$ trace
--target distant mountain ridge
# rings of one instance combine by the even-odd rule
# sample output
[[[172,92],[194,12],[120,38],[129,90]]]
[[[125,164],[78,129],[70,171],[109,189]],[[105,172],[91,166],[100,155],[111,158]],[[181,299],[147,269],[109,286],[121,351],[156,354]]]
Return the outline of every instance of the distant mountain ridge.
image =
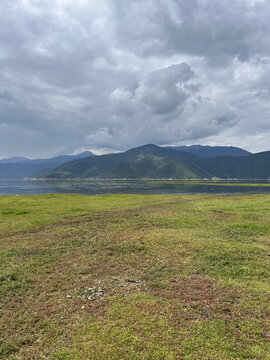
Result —
[[[166,148],[187,152],[200,157],[206,158],[220,156],[231,156],[235,157],[242,156],[246,156],[251,155],[251,153],[243,149],[238,147],[228,146],[208,146],[196,145],[192,145],[190,146],[174,146],[166,147]]]
[[[150,178],[169,178],[180,179],[203,178],[210,178],[214,177],[225,178],[260,179],[266,179],[270,178],[270,151],[256,154],[237,156],[232,156],[200,157],[189,152],[162,147],[155,145],[149,144],[143,146],[131,149],[122,153],[104,155],[77,160],[61,165],[44,175],[47,179],[88,178],[127,178],[131,179]]]
[[[24,157],[13,157],[9,158],[0,160],[0,164],[4,164],[8,163],[12,164],[13,163],[21,163],[30,161],[30,160]]]
[[[185,147],[161,147],[151,144],[146,145],[134,148],[121,153],[113,153],[104,155],[96,156],[89,152],[85,152],[78,155],[68,155],[58,156],[51,159],[38,159],[32,160],[24,158],[18,157],[2,160],[0,160],[0,179],[6,179],[32,177],[37,177],[50,179],[99,178],[109,179],[116,178],[140,179],[145,178],[169,179],[167,178],[178,179],[223,178],[254,179],[270,179],[270,151],[252,154],[242,149],[234,147],[214,147],[197,145]],[[218,157],[213,155],[219,153]],[[240,153],[240,157],[235,155]]]
[[[43,173],[47,171],[51,170],[64,163],[90,156],[93,156],[94,154],[88,151],[75,155],[62,155],[55,157],[47,159],[29,159],[22,157],[14,157],[7,159],[0,160],[0,179],[10,179],[17,178],[34,177],[38,176],[41,172]]]
[[[25,157],[13,157],[0,160],[0,164],[13,163],[22,163],[29,162],[33,163],[34,162],[38,163],[45,162],[56,162],[60,164],[65,162],[74,160],[82,158],[89,156],[93,156],[94,155],[91,151],[86,151],[76,155],[60,155],[52,158],[30,159],[29,159]]]

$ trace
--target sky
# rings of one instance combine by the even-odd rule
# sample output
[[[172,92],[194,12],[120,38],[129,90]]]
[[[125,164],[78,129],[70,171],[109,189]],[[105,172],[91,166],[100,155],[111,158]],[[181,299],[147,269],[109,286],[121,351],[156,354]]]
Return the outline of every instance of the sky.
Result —
[[[81,0],[12,0],[0,2],[0,158],[15,156],[26,156],[32,158],[78,153],[89,149],[98,154],[123,150],[149,143],[164,145],[233,145],[255,152],[270,150],[270,1],[264,0]]]

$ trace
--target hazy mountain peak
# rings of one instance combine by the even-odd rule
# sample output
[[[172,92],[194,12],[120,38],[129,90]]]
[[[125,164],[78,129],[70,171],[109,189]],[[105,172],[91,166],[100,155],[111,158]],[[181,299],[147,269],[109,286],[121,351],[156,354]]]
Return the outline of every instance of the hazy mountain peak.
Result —
[[[60,165],[68,162],[85,158],[94,155],[94,154],[88,151],[75,155],[61,155],[56,157],[45,159],[35,159],[31,160],[23,157],[14,157],[6,159],[0,160],[0,178],[14,178],[35,177],[41,172],[49,171]]]
[[[5,159],[0,160],[0,163],[4,164],[5,163],[21,163],[29,161],[30,160],[24,157],[15,156],[17,157],[13,157]]]

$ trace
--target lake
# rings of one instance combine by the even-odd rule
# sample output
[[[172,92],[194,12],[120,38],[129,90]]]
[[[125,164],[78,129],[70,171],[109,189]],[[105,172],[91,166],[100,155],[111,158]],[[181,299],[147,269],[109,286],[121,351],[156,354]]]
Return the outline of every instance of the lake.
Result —
[[[156,181],[134,180],[82,180],[78,181],[68,180],[49,181],[33,180],[0,180],[0,195],[25,195],[34,194],[57,193],[76,193],[90,195],[94,195],[122,193],[160,194],[178,194],[207,193],[211,194],[226,193],[270,193],[270,181],[221,181],[217,182],[209,181]]]

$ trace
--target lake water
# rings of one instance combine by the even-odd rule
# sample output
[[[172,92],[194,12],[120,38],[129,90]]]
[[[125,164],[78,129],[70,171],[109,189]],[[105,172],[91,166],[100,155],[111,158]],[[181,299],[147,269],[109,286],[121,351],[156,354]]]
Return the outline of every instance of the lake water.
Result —
[[[67,181],[63,180],[55,181],[25,180],[0,180],[0,195],[21,195],[34,194],[57,193],[76,193],[92,195],[123,193],[159,194],[182,194],[205,193],[217,194],[218,193],[270,193],[270,186],[241,186],[241,184],[246,183],[261,184],[259,183],[270,184],[270,181],[260,181],[256,182],[252,181],[237,181],[233,182],[233,186],[216,186],[211,183],[203,182],[199,184],[195,184],[191,182],[186,183],[158,182],[131,180],[103,180]]]

